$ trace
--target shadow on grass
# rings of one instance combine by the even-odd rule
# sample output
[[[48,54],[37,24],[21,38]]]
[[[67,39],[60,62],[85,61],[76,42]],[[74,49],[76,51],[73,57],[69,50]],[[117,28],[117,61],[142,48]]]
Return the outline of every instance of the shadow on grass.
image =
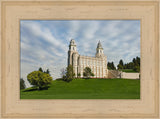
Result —
[[[47,90],[49,90],[47,89],[51,86],[45,86],[47,87],[43,87],[39,89],[36,87],[32,87],[28,89],[23,90],[23,92],[38,91]]]

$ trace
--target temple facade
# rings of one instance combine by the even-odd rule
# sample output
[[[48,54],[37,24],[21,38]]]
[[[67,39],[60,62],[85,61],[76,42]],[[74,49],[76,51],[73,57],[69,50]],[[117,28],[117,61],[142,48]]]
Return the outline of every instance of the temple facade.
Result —
[[[75,40],[72,39],[70,42],[69,46],[68,57],[68,65],[72,65],[74,70],[75,76],[77,77],[79,73],[81,78],[82,76],[83,78],[83,73],[85,68],[88,67],[90,67],[92,72],[94,73],[94,76],[91,78],[106,78],[108,77],[107,60],[107,56],[104,55],[103,48],[100,42],[100,40],[97,45],[95,57],[83,56],[78,53],[76,45]]]

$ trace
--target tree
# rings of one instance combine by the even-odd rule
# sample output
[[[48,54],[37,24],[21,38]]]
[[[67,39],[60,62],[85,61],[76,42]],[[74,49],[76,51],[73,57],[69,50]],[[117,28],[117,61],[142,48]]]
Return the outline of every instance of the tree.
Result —
[[[122,59],[120,60],[118,66],[117,64],[118,69],[131,69],[136,72],[139,72],[140,70],[140,57],[137,56],[136,58],[133,58],[132,62],[131,62],[124,64],[123,65],[123,60]]]
[[[45,73],[49,74],[50,76],[50,72],[48,68]]]
[[[139,72],[140,72],[140,66],[135,66],[133,69],[134,71]]]
[[[65,81],[69,82],[74,78],[75,74],[73,68],[73,66],[71,65],[69,65],[66,70],[66,73],[64,77],[63,76],[64,80]]]
[[[140,67],[140,57],[136,57],[137,62]]]
[[[132,61],[135,65],[136,63],[136,59],[134,57]]]
[[[66,74],[66,70],[67,69],[63,68],[59,71],[61,71],[61,77],[64,78]]]
[[[111,63],[109,61],[107,64],[107,68],[110,69],[111,69]]]
[[[35,71],[31,72],[31,73],[27,75],[27,79],[30,83],[32,85],[36,86],[39,90],[44,88],[47,87],[48,87],[49,83],[50,85],[52,81],[52,77],[48,74],[40,71]]]
[[[123,69],[127,69],[127,64],[124,64]]]
[[[113,62],[111,62],[111,66],[112,70],[115,70],[116,68]]]
[[[119,62],[118,66],[117,64],[118,69],[123,69],[124,68],[124,64],[122,58]]]
[[[42,68],[40,66],[39,71],[43,72]]]
[[[50,75],[50,72],[48,68],[45,72],[41,67],[40,67],[38,71],[41,71],[42,72]]]
[[[83,75],[88,78],[91,76],[95,76],[94,75],[89,67],[86,67],[84,70]]]
[[[128,62],[130,63],[126,63],[123,67],[123,69],[133,69],[134,65],[134,63],[132,62]]]
[[[107,65],[108,69],[115,70],[117,68],[115,67],[113,62],[108,62]]]
[[[23,89],[27,88],[26,87],[25,82],[22,77],[21,79],[20,77],[20,90]]]
[[[79,79],[81,76],[81,74],[79,73],[77,75]]]
[[[122,58],[119,62],[119,63],[122,67],[124,64],[123,65],[123,61]]]
[[[137,57],[133,59],[134,67],[133,65],[133,70],[137,72],[140,72],[140,59],[137,55]]]
[[[123,66],[120,64],[117,65],[118,69],[123,69]]]

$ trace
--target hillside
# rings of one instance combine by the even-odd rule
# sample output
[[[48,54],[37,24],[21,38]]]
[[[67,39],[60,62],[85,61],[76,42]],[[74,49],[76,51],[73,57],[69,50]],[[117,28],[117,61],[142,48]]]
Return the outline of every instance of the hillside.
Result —
[[[20,98],[23,99],[140,99],[140,80],[122,79],[74,79],[74,80],[68,83],[63,81],[56,81],[58,80],[53,81],[51,85],[48,89],[44,90],[34,90],[34,88],[24,89],[26,90],[21,90],[20,94]]]

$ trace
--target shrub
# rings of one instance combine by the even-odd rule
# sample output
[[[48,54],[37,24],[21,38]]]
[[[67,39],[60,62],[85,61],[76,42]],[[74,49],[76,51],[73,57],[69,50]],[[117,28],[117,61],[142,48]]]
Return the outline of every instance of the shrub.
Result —
[[[75,78],[75,74],[73,68],[72,64],[71,66],[70,64],[66,69],[66,74],[62,76],[64,77],[62,77],[64,81],[68,82],[72,81],[73,78]]]
[[[94,76],[93,71],[92,73],[91,68],[87,67],[84,69],[83,75],[87,78],[91,78],[89,77]]]
[[[41,72],[42,71],[35,71],[31,72],[31,73],[27,75],[27,79],[30,83],[30,84],[35,86],[39,89],[42,89],[48,87],[49,83],[50,85],[52,81],[52,78],[49,74]]]
[[[20,89],[25,89],[26,87],[25,82],[22,77],[21,79],[20,77]]]

